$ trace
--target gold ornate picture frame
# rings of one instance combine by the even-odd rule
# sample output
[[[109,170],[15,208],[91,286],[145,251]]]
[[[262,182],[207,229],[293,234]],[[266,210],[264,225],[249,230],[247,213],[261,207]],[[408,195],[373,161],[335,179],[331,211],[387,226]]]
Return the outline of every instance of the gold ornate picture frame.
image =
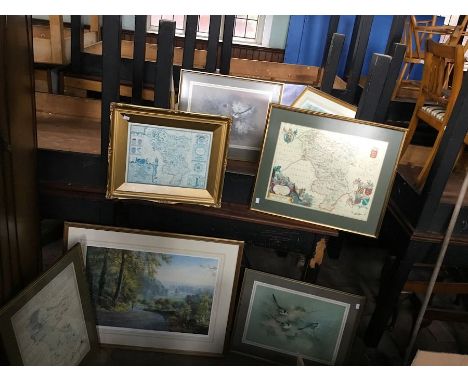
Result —
[[[315,88],[308,86],[302,92],[291,105],[293,107],[319,112],[351,118],[355,118],[357,110],[356,106],[352,105]]]
[[[111,103],[111,127],[110,131],[108,176],[106,197],[120,199],[139,199],[167,203],[186,203],[220,207],[224,177],[231,119],[227,117],[192,113],[117,103]]]

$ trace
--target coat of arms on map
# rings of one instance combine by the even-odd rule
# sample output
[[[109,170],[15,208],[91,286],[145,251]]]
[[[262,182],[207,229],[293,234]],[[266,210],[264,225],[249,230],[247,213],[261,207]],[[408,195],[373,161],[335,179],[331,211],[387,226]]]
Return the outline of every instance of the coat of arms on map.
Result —
[[[377,236],[381,218],[393,180],[402,142],[404,137],[404,130],[384,125],[329,115],[277,105],[270,105],[269,122],[253,197],[252,209],[319,224],[371,236]]]

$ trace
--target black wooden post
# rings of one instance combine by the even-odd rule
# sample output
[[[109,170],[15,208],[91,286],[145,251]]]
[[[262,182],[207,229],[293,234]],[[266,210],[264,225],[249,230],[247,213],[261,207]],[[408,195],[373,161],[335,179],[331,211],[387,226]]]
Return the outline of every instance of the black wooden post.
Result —
[[[391,54],[392,58],[389,69],[387,78],[386,78],[384,86],[378,107],[376,112],[374,121],[377,122],[384,123],[385,122],[388,110],[391,100],[393,92],[399,75],[406,50],[406,45],[399,43],[395,43],[392,50]]]
[[[146,39],[147,15],[137,15],[135,18],[135,32],[134,37],[133,60],[133,69],[132,92],[132,104],[142,104],[142,97],[144,78],[144,71],[146,51]]]
[[[330,46],[332,42],[332,38],[337,31],[340,17],[341,16],[335,15],[330,16],[326,40],[322,57],[322,61],[321,66],[322,68],[325,67],[329,54]]]
[[[341,55],[343,46],[344,45],[345,35],[336,33],[334,33],[330,44],[326,62],[323,68],[323,73],[320,86],[320,89],[325,92],[331,94],[332,92],[334,81],[336,76]]]
[[[175,21],[164,20],[160,20],[158,34],[158,44],[155,83],[155,91],[154,106],[162,108],[170,108],[171,93],[173,88],[173,65],[174,51],[175,31],[176,25]]]
[[[393,50],[394,44],[401,42],[401,40],[404,28],[405,21],[408,16],[401,15],[393,16],[392,22],[387,43],[385,50],[385,54],[393,56]]]
[[[209,30],[207,50],[206,63],[205,70],[208,72],[215,72],[217,64],[217,57],[219,37],[221,22],[221,15],[211,15],[210,18]]]
[[[356,119],[371,121],[375,120],[376,111],[379,103],[382,92],[388,73],[390,67],[391,57],[387,55],[373,53],[372,60],[369,69],[369,74],[363,91],[360,99],[356,114]]]
[[[350,53],[355,51],[360,20],[361,20],[361,16],[357,15],[355,18],[353,26],[353,30],[351,35],[351,39],[348,54],[346,60],[344,72],[344,78],[348,77],[351,66],[353,55]]]
[[[186,17],[185,32],[184,44],[183,57],[182,68],[187,69],[193,69],[194,57],[195,48],[196,44],[196,38],[198,25],[198,21],[199,15],[189,15]]]
[[[81,53],[84,45],[83,40],[84,36],[82,22],[80,15],[72,15],[71,18],[71,69],[73,73],[81,73]]]
[[[348,59],[350,63],[350,67],[347,82],[346,91],[344,95],[344,98],[347,102],[354,103],[357,89],[367,48],[370,33],[373,20],[373,16],[359,16],[358,22],[355,26],[356,32],[356,37],[354,46],[349,48]]]
[[[229,74],[230,68],[230,64],[232,53],[232,44],[234,29],[235,19],[235,15],[226,15],[224,19],[223,37],[221,54],[220,73],[223,74]]]
[[[102,91],[101,114],[101,157],[107,164],[110,122],[110,104],[119,100],[120,90],[120,73],[121,51],[121,16],[103,16],[102,49]],[[106,182],[105,176],[102,182]]]

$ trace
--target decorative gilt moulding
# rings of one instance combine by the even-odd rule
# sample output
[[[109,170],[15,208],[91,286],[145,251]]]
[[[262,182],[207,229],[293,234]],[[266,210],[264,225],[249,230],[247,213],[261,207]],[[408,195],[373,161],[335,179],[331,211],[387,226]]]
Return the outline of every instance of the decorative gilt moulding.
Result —
[[[111,103],[111,119],[108,176],[106,197],[118,199],[140,199],[163,203],[184,203],[220,207],[225,170],[227,162],[227,151],[231,119],[227,117],[193,113],[116,103]]]

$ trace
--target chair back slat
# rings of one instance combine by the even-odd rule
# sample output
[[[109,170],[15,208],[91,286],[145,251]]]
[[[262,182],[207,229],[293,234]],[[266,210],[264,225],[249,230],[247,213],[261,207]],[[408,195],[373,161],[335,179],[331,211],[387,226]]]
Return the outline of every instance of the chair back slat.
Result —
[[[142,103],[142,95],[144,83],[144,73],[146,50],[146,39],[147,17],[146,15],[135,15],[135,29],[133,51],[133,67],[132,90],[132,103],[137,105]]]
[[[158,36],[155,85],[155,89],[154,106],[161,108],[171,108],[171,97],[173,89],[173,70],[174,50],[175,36],[176,22],[171,20],[160,20],[159,25]]]
[[[193,69],[195,48],[196,46],[196,40],[198,24],[199,16],[197,15],[186,15],[185,33],[184,44],[183,57],[182,68],[187,69]]]
[[[215,72],[217,67],[218,47],[219,38],[221,23],[221,15],[210,15],[210,20],[208,38],[207,53],[205,70],[208,72]]]

